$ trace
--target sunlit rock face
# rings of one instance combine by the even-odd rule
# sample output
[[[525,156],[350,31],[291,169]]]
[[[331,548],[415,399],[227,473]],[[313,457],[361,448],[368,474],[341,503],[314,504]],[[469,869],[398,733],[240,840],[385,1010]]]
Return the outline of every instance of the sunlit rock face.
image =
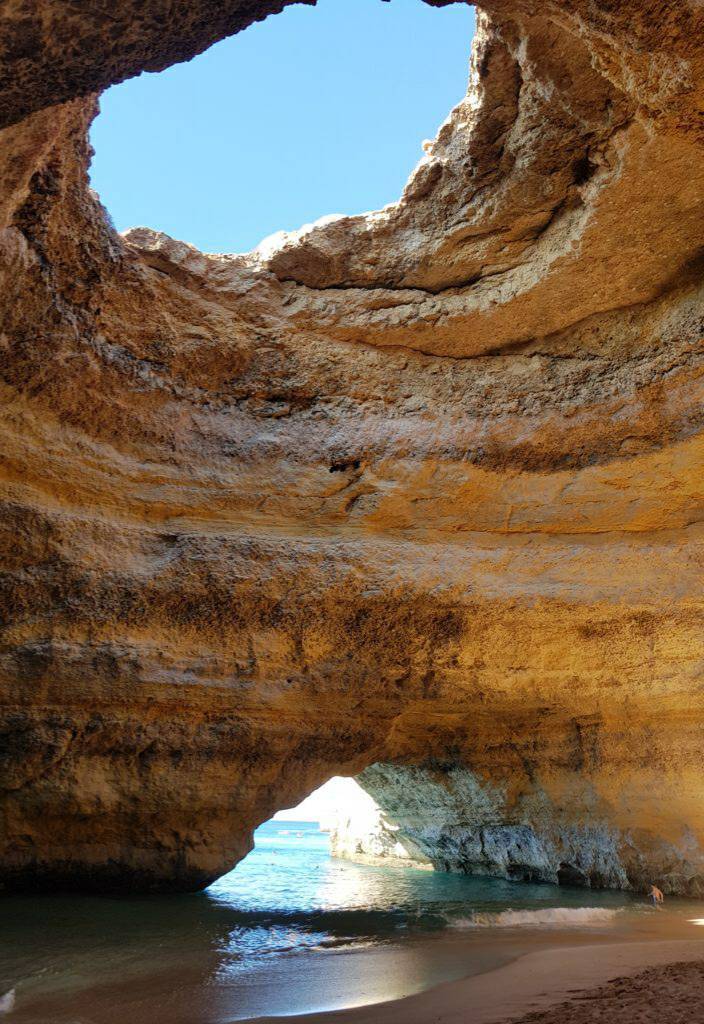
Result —
[[[456,766],[425,765],[404,767],[376,764],[363,771],[358,780],[379,803],[378,814],[362,819],[342,817],[332,835],[334,855],[352,860],[383,860],[388,863],[416,862],[419,866],[428,863],[439,870],[504,878],[508,880],[541,882],[589,887],[629,888],[646,884],[640,860],[632,857],[629,841],[608,820],[589,810],[588,793],[574,794],[575,799],[587,797],[581,809],[584,818],[580,819],[573,804],[567,813],[539,787],[513,801],[507,780],[491,780]],[[657,874],[666,874],[671,860],[683,861],[687,852],[662,849]],[[647,870],[654,872],[656,855],[651,850]]]
[[[0,13],[0,115],[0,389],[0,624],[0,863],[5,887],[197,889],[232,866],[250,848],[252,828],[332,776],[387,765],[368,786],[401,807],[399,823],[437,865],[525,877],[580,877],[594,885],[659,884],[666,892],[701,893],[704,876],[702,545],[702,366],[704,195],[704,7],[693,3],[488,0],[475,43],[470,90],[443,125],[398,202],[379,213],[331,220],[242,256],[213,257],[146,229],[117,237],[87,182],[92,91],[141,69],[163,67],[284,4],[114,2],[109,16],[44,0]],[[406,779],[429,795],[410,815]]]
[[[394,822],[369,794],[360,788],[361,798],[351,806],[342,805],[336,808],[328,824],[331,855],[337,858],[386,866],[406,866],[431,869],[433,865],[409,837],[409,819],[404,820],[404,829]],[[364,778],[380,766],[372,766],[359,777]],[[392,768],[395,773],[404,770]]]

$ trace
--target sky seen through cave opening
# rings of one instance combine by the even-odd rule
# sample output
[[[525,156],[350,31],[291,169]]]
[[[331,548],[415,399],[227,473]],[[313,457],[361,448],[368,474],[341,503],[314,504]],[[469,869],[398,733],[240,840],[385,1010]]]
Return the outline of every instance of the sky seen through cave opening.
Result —
[[[422,155],[421,141],[434,137],[441,123],[466,93],[471,42],[474,31],[474,8],[462,2],[435,9],[418,0],[318,0],[318,6],[294,5],[184,63],[116,85],[103,94],[91,137],[95,151],[90,178],[120,232],[135,226],[152,227],[209,252],[246,252],[277,230],[293,230],[329,214],[354,214],[379,208],[398,199],[409,175]]]

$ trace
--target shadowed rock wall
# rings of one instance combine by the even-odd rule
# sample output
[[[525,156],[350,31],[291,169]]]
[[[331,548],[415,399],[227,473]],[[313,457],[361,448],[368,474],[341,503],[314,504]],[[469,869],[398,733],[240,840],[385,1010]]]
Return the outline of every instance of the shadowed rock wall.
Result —
[[[546,878],[565,860],[598,884],[641,884],[653,876],[669,891],[700,893],[703,875],[702,736],[702,366],[704,194],[703,7],[688,3],[489,0],[479,20],[470,85],[396,203],[378,213],[330,220],[244,256],[210,256],[145,228],[117,237],[86,180],[95,91],[114,80],[187,57],[283,3],[170,4],[117,2],[109,17],[47,0],[38,5],[0,4],[2,144],[0,148],[0,569],[0,861],[4,886],[196,888],[231,867],[250,848],[252,828],[336,773],[354,774],[378,762],[398,774],[378,792],[403,805],[406,779],[448,794],[445,824],[525,828],[542,845]],[[464,840],[446,858],[419,824],[429,857],[440,864],[505,871],[512,856],[476,857]],[[489,818],[462,806],[467,781],[492,797]]]

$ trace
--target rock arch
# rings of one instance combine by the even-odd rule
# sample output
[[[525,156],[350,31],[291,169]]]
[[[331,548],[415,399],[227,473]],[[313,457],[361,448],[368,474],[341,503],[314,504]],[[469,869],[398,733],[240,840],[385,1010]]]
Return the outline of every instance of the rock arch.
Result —
[[[479,21],[470,93],[450,115],[395,206],[283,238],[266,253],[214,258],[146,229],[117,237],[86,180],[93,92],[122,77],[183,59],[283,3],[119,1],[110,17],[46,0],[28,12],[0,7],[0,94],[1,494],[0,862],[6,886],[193,888],[206,884],[247,852],[253,826],[335,773],[355,773],[374,763],[463,773],[502,790],[504,821],[539,834],[600,828],[630,886],[655,876],[664,890],[694,893],[702,889],[702,448],[703,8],[677,3],[615,5],[584,0],[488,0]]]

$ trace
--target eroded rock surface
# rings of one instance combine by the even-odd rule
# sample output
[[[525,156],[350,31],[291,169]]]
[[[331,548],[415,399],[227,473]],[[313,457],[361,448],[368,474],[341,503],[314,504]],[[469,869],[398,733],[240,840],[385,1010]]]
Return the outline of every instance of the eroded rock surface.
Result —
[[[539,785],[515,794],[510,778],[496,771],[478,774],[456,766],[432,765],[372,765],[361,773],[358,780],[378,804],[378,814],[345,816],[343,812],[331,837],[333,853],[342,858],[374,863],[429,865],[439,870],[504,878],[513,881],[543,882],[583,887],[612,888],[644,887],[652,873],[678,888],[691,880],[671,876],[671,866],[679,860],[677,853],[663,843],[635,849],[599,811],[578,818]],[[576,783],[574,798],[588,805],[590,794]]]
[[[431,812],[470,818],[484,854],[462,837],[446,864],[508,871],[520,835],[551,877],[565,862],[597,884],[639,885],[654,876],[665,891],[701,893],[704,877],[702,633],[702,367],[704,195],[704,7],[692,2],[614,4],[592,0],[489,0],[480,17],[470,87],[414,173],[399,203],[377,213],[330,220],[244,256],[209,256],[146,228],[118,237],[87,183],[88,131],[98,87],[189,55],[283,3],[119,1],[108,17],[44,0],[0,5],[2,144],[0,149],[1,615],[0,861],[4,886],[195,888],[227,870],[249,849],[253,827],[330,777],[382,764],[404,779],[422,778]],[[492,798],[485,811],[462,803],[466,780]],[[402,784],[378,790],[408,801]]]
[[[428,869],[434,868],[432,862],[413,841],[410,835],[412,830],[410,813],[404,817],[403,827],[397,824],[400,807],[399,800],[393,807],[388,784],[382,794],[376,786],[376,796],[383,800],[385,807],[390,807],[393,818],[370,795],[369,790],[374,788],[373,779],[379,769],[385,774],[405,773],[405,780],[410,783],[418,770],[380,766],[372,766],[362,773],[358,780],[361,785],[367,785],[367,792],[359,792],[359,798],[349,805],[342,804],[334,809],[327,821],[321,824],[329,833],[331,855],[336,858],[383,866],[401,866]]]

